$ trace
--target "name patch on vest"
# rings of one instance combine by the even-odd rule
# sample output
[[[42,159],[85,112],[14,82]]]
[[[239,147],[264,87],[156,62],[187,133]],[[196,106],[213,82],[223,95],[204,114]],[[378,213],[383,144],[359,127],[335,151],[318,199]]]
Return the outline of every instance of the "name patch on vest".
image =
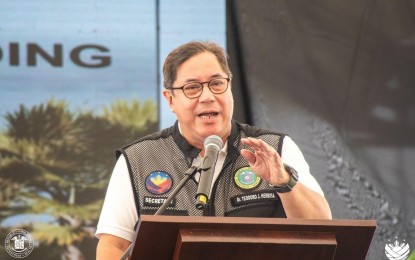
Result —
[[[159,207],[159,206],[163,205],[163,204],[167,199],[167,197],[154,197],[144,196],[143,201],[144,199],[143,204],[145,206],[155,206]],[[169,207],[174,207],[176,204],[176,199],[174,199],[170,202]]]
[[[275,191],[263,191],[261,192],[257,192],[239,195],[233,196],[231,199],[231,203],[233,206],[237,206],[245,204],[274,200],[279,200],[279,198]]]

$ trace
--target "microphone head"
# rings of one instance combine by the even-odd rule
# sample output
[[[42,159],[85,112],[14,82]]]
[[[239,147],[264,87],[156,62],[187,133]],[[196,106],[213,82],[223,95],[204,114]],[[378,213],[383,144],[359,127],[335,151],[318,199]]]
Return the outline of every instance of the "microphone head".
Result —
[[[204,146],[205,150],[210,146],[214,146],[218,148],[219,152],[221,149],[222,151],[223,145],[222,139],[219,136],[215,135],[211,135],[206,138],[204,142]]]

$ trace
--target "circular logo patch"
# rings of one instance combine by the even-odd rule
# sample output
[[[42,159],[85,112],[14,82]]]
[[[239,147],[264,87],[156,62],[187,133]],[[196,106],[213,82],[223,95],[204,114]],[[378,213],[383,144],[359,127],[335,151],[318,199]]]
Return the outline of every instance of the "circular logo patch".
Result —
[[[256,187],[260,184],[261,180],[260,178],[256,176],[256,174],[252,171],[251,167],[243,167],[236,172],[234,176],[234,180],[236,185],[240,188],[248,190]]]
[[[32,251],[34,247],[34,242],[33,238],[29,232],[25,230],[20,229],[16,229],[16,230],[11,231],[7,236],[5,240],[5,248],[8,254],[13,257],[16,258],[24,258],[28,256]]]
[[[167,192],[171,189],[173,180],[169,174],[165,172],[155,171],[157,172],[152,172],[146,179],[146,187],[147,189],[150,193],[158,195],[163,194]]]

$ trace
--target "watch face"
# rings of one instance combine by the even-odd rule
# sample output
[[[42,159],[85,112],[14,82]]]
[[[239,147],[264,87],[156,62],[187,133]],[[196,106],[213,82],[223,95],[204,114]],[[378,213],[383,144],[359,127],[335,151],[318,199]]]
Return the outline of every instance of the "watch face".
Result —
[[[297,171],[292,167],[288,165],[284,164],[284,167],[287,172],[293,177],[295,181],[298,181],[298,177],[299,179]]]
[[[276,187],[277,192],[279,193],[283,193],[290,192],[297,183],[298,179],[298,174],[295,169],[285,164],[284,165],[285,170],[289,173],[291,177],[289,182],[284,186],[282,187]]]

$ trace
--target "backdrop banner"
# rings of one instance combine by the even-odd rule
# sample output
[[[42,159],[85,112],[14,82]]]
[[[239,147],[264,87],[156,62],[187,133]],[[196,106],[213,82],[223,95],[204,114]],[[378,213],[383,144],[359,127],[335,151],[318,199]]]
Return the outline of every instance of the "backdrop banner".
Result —
[[[59,3],[47,0],[35,1],[6,1],[0,3],[0,160],[0,239],[8,244],[20,238],[6,235],[20,228],[30,233],[34,247],[30,254],[30,259],[95,259],[96,242],[95,232],[109,178],[115,163],[115,149],[144,135],[158,130],[158,88],[156,26],[156,5],[154,1],[121,1],[116,5],[111,1],[89,1],[77,0]],[[0,259],[9,259],[15,252],[8,247],[0,246]]]
[[[68,2],[48,0],[28,1],[0,0],[0,239],[5,246],[0,246],[0,260],[21,257],[20,251],[33,259],[94,259],[98,240],[95,236],[96,227],[110,176],[115,163],[115,150],[141,137],[172,125],[176,119],[161,94],[163,83],[161,68],[165,58],[172,49],[185,42],[192,40],[210,40],[226,47],[226,37],[225,0],[214,0],[204,3],[191,0],[164,1],[104,0],[76,0]]]

